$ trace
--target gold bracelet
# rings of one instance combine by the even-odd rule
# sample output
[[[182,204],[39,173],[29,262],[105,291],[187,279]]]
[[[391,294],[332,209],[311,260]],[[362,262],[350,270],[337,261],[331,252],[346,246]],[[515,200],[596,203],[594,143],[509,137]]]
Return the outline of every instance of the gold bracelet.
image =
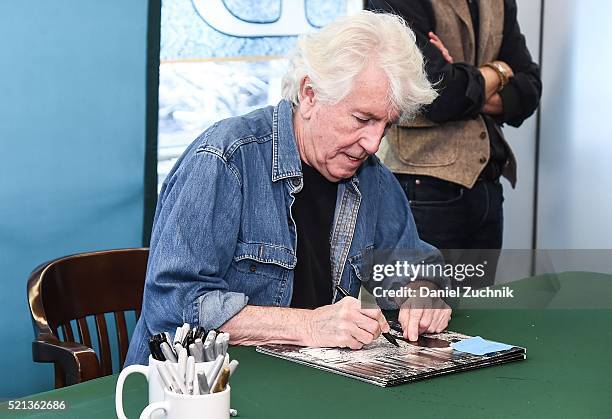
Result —
[[[506,86],[509,80],[507,73],[503,66],[500,63],[496,62],[490,62],[483,65],[490,68],[491,68],[495,71],[498,76],[500,81],[500,85],[498,89],[497,90],[498,94]]]

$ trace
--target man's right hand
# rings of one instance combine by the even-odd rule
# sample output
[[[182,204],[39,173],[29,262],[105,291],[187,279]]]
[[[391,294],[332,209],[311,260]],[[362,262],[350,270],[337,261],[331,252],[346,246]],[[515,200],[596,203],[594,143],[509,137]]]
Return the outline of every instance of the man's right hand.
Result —
[[[483,66],[478,68],[484,79],[485,83],[485,92],[486,102],[495,94],[499,88],[501,81],[499,76],[495,70],[487,66]],[[501,65],[504,69],[508,78],[514,77],[514,73],[511,67],[506,63],[497,59],[495,62]]]
[[[309,346],[322,347],[347,347],[353,349],[360,349],[380,336],[381,332],[388,332],[390,328],[380,309],[367,309],[361,308],[361,302],[353,297],[344,297],[337,303],[320,307],[312,311],[308,322]]]
[[[450,53],[442,41],[435,33],[430,31],[428,34],[430,42],[431,43],[439,50],[443,57],[448,63],[453,64],[454,60]]]

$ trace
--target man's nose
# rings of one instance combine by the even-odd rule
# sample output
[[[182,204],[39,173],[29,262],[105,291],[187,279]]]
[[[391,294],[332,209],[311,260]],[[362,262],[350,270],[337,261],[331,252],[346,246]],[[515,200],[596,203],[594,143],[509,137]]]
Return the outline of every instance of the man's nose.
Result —
[[[378,150],[383,136],[385,131],[385,124],[380,125],[376,124],[366,131],[360,140],[360,144],[363,149],[369,154],[375,154]]]

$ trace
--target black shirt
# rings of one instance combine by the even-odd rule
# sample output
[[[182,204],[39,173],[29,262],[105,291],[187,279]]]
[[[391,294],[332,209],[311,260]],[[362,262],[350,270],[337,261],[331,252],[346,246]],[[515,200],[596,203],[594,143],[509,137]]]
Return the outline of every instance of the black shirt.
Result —
[[[332,279],[330,255],[330,243],[329,239],[334,217],[338,184],[329,181],[317,171],[306,164],[302,162],[303,178],[303,189],[295,195],[295,200],[292,207],[292,215],[295,222],[297,234],[297,264],[294,270],[293,292],[290,306],[294,308],[315,308],[332,303]]]
[[[417,43],[425,58],[425,66],[429,79],[441,82],[436,86],[440,95],[424,112],[425,116],[437,123],[459,120],[475,117],[480,113],[485,100],[484,91],[484,79],[477,67],[473,63],[457,62],[451,64],[446,61],[439,50],[429,42],[428,32],[435,32],[436,22],[431,0],[369,0],[367,6],[368,10],[380,10],[390,13],[396,13],[404,18],[416,35]],[[499,165],[503,164],[508,156],[498,131],[498,125],[505,123],[517,127],[534,112],[539,103],[542,89],[539,66],[533,61],[518,23],[516,0],[504,0],[504,13],[503,38],[497,59],[505,62],[512,68],[514,75],[500,93],[503,105],[503,114],[496,116],[483,115],[489,134],[491,145],[491,161],[482,172],[488,177],[499,176]],[[476,1],[468,1],[477,40],[479,16]]]

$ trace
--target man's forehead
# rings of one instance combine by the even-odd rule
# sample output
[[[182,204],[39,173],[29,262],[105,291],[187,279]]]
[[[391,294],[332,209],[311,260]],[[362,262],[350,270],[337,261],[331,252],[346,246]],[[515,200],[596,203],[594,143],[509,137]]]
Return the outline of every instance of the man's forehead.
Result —
[[[396,122],[399,118],[399,113],[396,107],[390,99],[389,82],[387,75],[375,62],[371,62],[357,75],[349,92],[341,101],[351,113],[358,113],[364,117],[389,122]]]

